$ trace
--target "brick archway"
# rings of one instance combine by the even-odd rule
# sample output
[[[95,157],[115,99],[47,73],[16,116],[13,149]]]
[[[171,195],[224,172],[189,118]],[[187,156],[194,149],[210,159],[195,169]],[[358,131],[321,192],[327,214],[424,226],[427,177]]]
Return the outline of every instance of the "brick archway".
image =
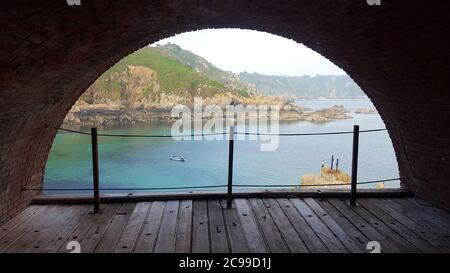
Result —
[[[382,6],[368,6],[365,0],[302,0],[294,2],[282,0],[240,1],[207,0],[153,1],[140,0],[114,1],[99,0],[83,1],[81,6],[68,6],[64,0],[19,1],[5,3],[0,12],[0,125],[2,133],[0,137],[0,223],[20,211],[38,193],[21,191],[25,187],[41,186],[46,159],[56,132],[46,124],[58,126],[76,99],[99,75],[124,56],[145,45],[177,33],[204,28],[234,27],[265,31],[292,39],[309,47],[331,60],[349,73],[373,101],[389,130],[402,176],[415,176],[421,178],[402,181],[403,185],[417,192],[419,196],[445,208],[450,208],[450,184],[447,180],[450,175],[450,133],[449,86],[450,56],[448,3],[428,1],[382,1]]]

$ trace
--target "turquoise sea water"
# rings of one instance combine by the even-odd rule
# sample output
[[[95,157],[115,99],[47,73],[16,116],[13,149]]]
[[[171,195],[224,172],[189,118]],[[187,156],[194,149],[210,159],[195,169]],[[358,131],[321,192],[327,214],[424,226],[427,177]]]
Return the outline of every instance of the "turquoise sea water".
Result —
[[[191,186],[225,185],[227,181],[228,155],[228,142],[224,140],[206,141],[176,141],[170,138],[119,138],[99,137],[100,182],[102,188],[180,187]],[[234,167],[234,184],[299,184],[300,178],[304,173],[318,173],[323,160],[328,165],[332,154],[339,159],[341,169],[350,174],[351,164],[352,135],[287,137],[280,137],[279,148],[272,152],[260,152],[260,141],[250,140],[235,140]],[[90,188],[92,183],[91,146],[89,136],[60,132],[55,138],[47,164],[44,184],[44,188]],[[370,100],[340,100],[309,100],[297,101],[300,105],[314,109],[319,109],[336,105],[342,105],[352,111],[353,119],[335,121],[326,123],[292,122],[280,124],[280,133],[297,133],[351,131],[354,124],[359,124],[361,130],[380,128],[384,128],[384,123],[378,115],[353,114],[355,108],[372,107]],[[360,134],[359,181],[394,178],[398,176],[397,164],[391,141],[386,131],[372,133]],[[115,134],[170,134],[171,124],[163,123],[152,123],[119,128],[99,128],[99,132]],[[169,161],[169,157],[175,154],[184,155],[186,162]],[[91,193],[82,191],[62,192],[49,191],[45,194],[56,194]],[[386,187],[394,188],[399,186],[399,182],[386,182]],[[373,187],[373,185],[363,185],[360,187]],[[81,130],[89,131],[89,127]]]

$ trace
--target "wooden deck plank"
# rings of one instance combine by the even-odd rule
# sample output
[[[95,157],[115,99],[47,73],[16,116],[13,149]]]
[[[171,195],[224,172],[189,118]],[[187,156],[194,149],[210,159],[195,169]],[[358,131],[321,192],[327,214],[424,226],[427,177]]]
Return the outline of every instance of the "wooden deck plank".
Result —
[[[442,252],[450,252],[450,244],[445,244],[445,241],[441,238],[433,233],[430,229],[426,228],[419,224],[415,222],[405,215],[399,212],[395,209],[390,206],[385,200],[372,199],[372,201],[381,206],[385,212],[395,219],[420,236],[431,244],[436,248]]]
[[[40,211],[35,213],[24,221],[12,229],[7,230],[8,232],[1,238],[0,243],[0,253],[4,252],[7,248],[14,244],[20,238],[30,230],[31,230],[36,223],[41,219],[42,219],[45,214],[51,210],[52,206],[50,205],[44,205]]]
[[[128,253],[132,252],[137,239],[139,236],[143,225],[146,218],[152,202],[143,202],[141,203],[137,203],[124,230],[122,235],[119,240],[115,249],[114,252],[119,253]]]
[[[232,208],[228,209],[224,199],[155,201],[150,202],[102,204],[99,214],[91,214],[91,205],[48,205],[30,208],[0,227],[0,252],[69,252],[66,248],[68,241],[74,240],[80,243],[82,252],[218,252],[222,253],[263,252],[365,252],[368,241],[380,241],[382,252],[450,252],[450,241],[446,227],[446,213],[431,206],[422,207],[410,200],[390,199],[358,199],[359,203],[357,207],[349,207],[347,200],[335,199],[292,198],[234,199]]]
[[[276,226],[272,217],[261,199],[251,198],[249,201],[255,214],[257,220],[259,224],[259,228],[260,228],[269,248],[271,253],[285,253],[290,252],[289,248],[283,238],[277,226]]]
[[[82,217],[79,224],[69,235],[64,238],[64,243],[60,245],[56,252],[65,253],[69,251],[66,248],[68,242],[74,240],[78,241],[82,238],[88,234],[89,229],[91,229],[101,216],[109,211],[113,210],[117,207],[106,205],[100,207],[100,211],[97,213],[93,213],[91,208],[88,209],[88,213]]]
[[[268,199],[264,199],[263,201],[266,206],[268,211],[272,217],[274,221],[291,252],[296,253],[307,253],[308,250],[305,244],[292,225],[289,220],[286,216],[278,203],[275,199],[270,198]]]
[[[439,231],[445,238],[450,238],[450,217],[444,217],[439,212],[442,211],[432,206],[427,206],[421,205],[411,197],[406,199],[392,199],[391,202],[398,202],[405,212],[406,210],[408,214],[417,219],[420,219],[421,222],[424,222],[434,230]]]
[[[258,227],[256,217],[253,212],[248,202],[248,200],[244,199],[234,199],[234,201],[242,227],[248,246],[250,253],[264,253],[268,251],[268,247],[267,247],[263,238],[261,232]]]
[[[208,200],[207,204],[208,208],[209,231],[211,243],[211,253],[229,253],[229,246],[226,229],[225,227],[224,218],[221,205],[219,200]]]
[[[67,224],[69,224],[71,220],[80,214],[80,206],[71,206],[58,207],[58,212],[47,219],[48,224],[39,231],[33,238],[33,244],[24,249],[24,252],[32,253],[41,252],[46,252],[45,249],[48,245],[48,243],[53,239],[57,239],[54,237],[58,232],[59,230],[63,230]]]
[[[94,224],[89,229],[85,234],[81,234],[82,237],[79,237],[73,240],[80,242],[81,247],[81,253],[89,253],[93,252],[99,241],[109,226],[113,217],[114,217],[120,208],[121,208],[122,204],[110,204],[107,209],[103,212]]]
[[[397,201],[397,199],[388,200],[386,199],[381,200],[386,203],[388,207],[389,207],[396,211],[400,214],[405,216],[418,225],[422,227],[427,230],[441,240],[444,245],[449,245],[450,243],[449,235],[447,235],[448,231],[437,225],[427,220],[426,218],[407,207],[404,206]]]
[[[307,205],[311,208],[328,227],[338,238],[347,249],[352,253],[362,253],[363,251],[358,243],[351,238],[342,227],[339,226],[334,220],[315,200],[310,198],[303,199]]]
[[[163,213],[165,209],[166,203],[165,201],[154,201],[152,203],[146,219],[142,228],[142,230],[137,240],[133,251],[139,253],[149,253],[153,252],[154,246],[156,241],[160,226]]]
[[[159,253],[170,253],[174,252],[175,246],[175,240],[177,224],[179,204],[180,203],[177,199],[172,201],[167,201],[166,207],[163,216],[160,229],[157,238],[154,252]]]
[[[392,217],[388,214],[377,204],[372,200],[362,199],[358,201],[366,210],[370,212],[380,220],[387,226],[388,226],[400,236],[407,240],[409,242],[423,252],[438,252],[438,250],[421,237],[410,230],[401,223]]]
[[[4,237],[11,231],[12,231],[24,223],[28,220],[34,215],[43,211],[46,207],[45,205],[32,205],[34,206],[30,206],[23,211],[18,215],[14,217],[7,222],[1,226],[0,233],[0,240]]]
[[[444,228],[447,230],[450,230],[450,212],[441,209],[435,206],[428,204],[421,200],[416,198],[404,198],[401,200],[396,198],[400,203],[406,207],[410,208],[414,211],[417,211],[421,213],[431,221]]]
[[[193,204],[193,200],[181,200],[180,203],[178,217],[177,232],[175,240],[175,253],[187,253],[191,252],[192,225],[192,220],[193,216],[192,214]]]
[[[20,252],[25,252],[29,251],[29,249],[34,247],[35,238],[39,238],[39,233],[44,231],[52,225],[50,223],[53,216],[59,214],[66,206],[53,206],[42,213],[41,217],[34,219],[32,225],[28,228],[16,235],[20,236],[12,243],[14,244],[10,243],[8,248],[2,248],[9,244],[1,244],[3,245],[0,248],[0,252],[13,252],[11,253]],[[14,235],[12,232],[7,235]]]
[[[113,253],[119,240],[122,235],[128,221],[136,205],[135,203],[124,203],[112,219],[110,223],[96,246],[94,250],[95,253]]]
[[[388,205],[396,210],[401,214],[405,215],[413,221],[422,226],[428,229],[437,236],[443,240],[448,244],[450,241],[449,237],[450,235],[448,230],[442,227],[438,224],[434,223],[430,220],[429,216],[425,215],[424,214],[413,210],[412,208],[401,203],[399,199],[383,199]]]
[[[367,244],[370,240],[353,225],[346,217],[325,199],[319,199],[318,201],[327,214],[331,216],[336,223],[356,242],[357,242],[362,250],[366,251]]]
[[[80,223],[83,218],[89,213],[90,206],[84,205],[76,206],[77,210],[71,215],[66,218],[68,218],[65,224],[61,227],[56,228],[54,232],[52,232],[50,237],[47,241],[43,241],[42,246],[43,251],[41,252],[52,253],[56,252],[61,246],[65,245],[66,240],[69,236],[77,227]]]
[[[286,198],[278,198],[277,201],[292,224],[294,228],[305,243],[306,247],[308,248],[309,252],[316,253],[328,253],[329,251],[328,249],[314,231],[305,220],[302,215],[298,212],[293,204]]]
[[[388,226],[386,225],[372,214],[365,209],[361,206],[356,206],[358,207],[353,208],[355,212],[370,224],[373,228],[377,230],[382,234],[383,234],[392,241],[395,245],[399,247],[400,251],[406,253],[416,253],[421,251],[416,247],[411,244],[401,236],[398,234]]]
[[[290,200],[299,212],[304,218],[322,241],[328,248],[332,253],[345,253],[349,251],[345,248],[337,237],[303,200],[296,198],[291,198]]]
[[[349,222],[350,222],[362,233],[371,241],[378,241],[382,246],[382,252],[388,252],[386,253],[392,252],[396,253],[401,251],[398,245],[394,243],[391,239],[384,234],[381,233],[375,229],[364,219],[358,214],[349,206],[344,202],[340,200],[336,199],[328,199],[329,203],[333,205],[340,213],[346,217]]]
[[[207,204],[206,200],[194,200],[193,223],[192,251],[194,253],[206,253],[210,252],[210,241],[208,223],[208,217]]]
[[[234,203],[231,208],[227,208],[226,200],[221,200],[221,204],[224,215],[225,222],[227,234],[229,239],[230,249],[232,253],[248,253],[249,251],[248,245],[245,237],[243,228],[240,221],[237,209]]]

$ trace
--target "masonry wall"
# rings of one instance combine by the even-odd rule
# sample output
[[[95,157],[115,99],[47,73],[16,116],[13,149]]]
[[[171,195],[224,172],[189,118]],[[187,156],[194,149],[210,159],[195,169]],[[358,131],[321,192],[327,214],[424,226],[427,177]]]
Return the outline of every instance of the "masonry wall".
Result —
[[[450,97],[449,8],[448,1],[382,1],[382,6],[368,6],[365,0],[302,0],[296,1],[268,0],[250,1],[213,0],[151,1],[144,0],[112,1],[100,0],[82,1],[82,6],[68,6],[65,0],[50,0],[34,1],[17,0],[2,3],[0,14],[0,224],[24,208],[38,192],[23,191],[24,188],[37,188],[42,185],[45,163],[56,131],[48,126],[58,127],[77,98],[99,75],[124,56],[148,44],[177,33],[204,28],[233,27],[260,30],[283,36],[304,44],[323,55],[348,72],[370,97],[379,111],[388,128],[398,160],[401,176],[416,178],[402,180],[403,185],[416,192],[418,196],[444,208],[450,208],[450,163]]]

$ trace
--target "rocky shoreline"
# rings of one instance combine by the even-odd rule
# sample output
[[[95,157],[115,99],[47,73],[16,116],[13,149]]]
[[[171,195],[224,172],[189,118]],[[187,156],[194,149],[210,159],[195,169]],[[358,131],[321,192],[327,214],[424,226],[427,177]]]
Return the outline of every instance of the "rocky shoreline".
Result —
[[[171,114],[172,107],[158,107],[158,106],[142,108],[129,108],[121,106],[117,107],[111,107],[111,105],[84,105],[82,106],[74,106],[65,118],[63,124],[67,126],[106,126],[129,125],[137,123],[142,123],[160,121],[172,122],[179,119],[178,117],[172,117]],[[280,121],[293,121],[328,122],[343,119],[350,119],[351,117],[347,115],[348,111],[342,106],[335,106],[315,111],[299,106],[287,103],[287,104],[280,105],[279,118]],[[215,118],[231,118],[224,115],[223,117],[206,116],[202,118],[205,120]],[[256,118],[256,116],[247,115],[246,119]],[[267,118],[271,119],[270,111]]]

